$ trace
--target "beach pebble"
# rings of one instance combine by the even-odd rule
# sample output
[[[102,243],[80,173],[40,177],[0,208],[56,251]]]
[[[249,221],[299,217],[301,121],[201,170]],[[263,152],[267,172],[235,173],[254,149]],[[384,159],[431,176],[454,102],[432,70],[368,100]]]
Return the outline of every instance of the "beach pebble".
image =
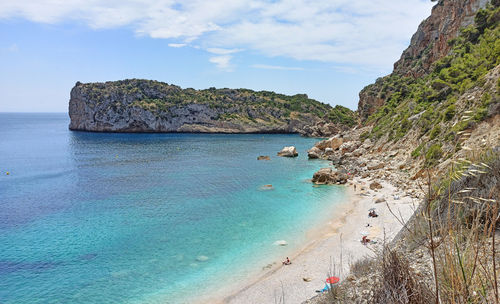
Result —
[[[288,245],[288,243],[284,240],[279,240],[274,243],[275,245],[284,246]]]
[[[308,277],[304,277],[303,280],[303,281],[308,282],[312,281],[312,278]]]
[[[207,261],[209,258],[207,256],[201,255],[197,257],[196,260],[202,262]]]

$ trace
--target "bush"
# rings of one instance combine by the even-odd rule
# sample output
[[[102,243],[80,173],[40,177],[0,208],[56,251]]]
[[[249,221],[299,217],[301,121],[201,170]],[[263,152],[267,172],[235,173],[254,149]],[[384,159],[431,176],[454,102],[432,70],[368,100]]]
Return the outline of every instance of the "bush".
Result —
[[[416,149],[412,151],[411,156],[414,158],[416,158],[420,156],[421,155],[421,151],[423,147],[423,144],[420,144]]]
[[[431,130],[430,135],[430,140],[433,140],[434,139],[440,134],[441,130],[440,125],[437,125]]]
[[[441,145],[437,144],[432,144],[434,145],[430,146],[425,155],[426,160],[426,164],[427,166],[431,166],[435,164],[442,156],[443,152],[442,153]]]
[[[450,121],[455,115],[456,111],[456,107],[455,105],[452,105],[448,106],[444,113],[444,117],[445,121]]]

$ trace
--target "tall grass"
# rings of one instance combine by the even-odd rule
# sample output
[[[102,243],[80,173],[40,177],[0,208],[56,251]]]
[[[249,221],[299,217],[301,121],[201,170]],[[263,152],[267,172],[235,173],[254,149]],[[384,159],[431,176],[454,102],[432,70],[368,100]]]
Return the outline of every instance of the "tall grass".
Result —
[[[500,173],[500,153],[491,151],[484,153],[471,153],[471,159],[460,159],[454,162],[449,171],[447,178],[441,182],[433,185],[431,181],[431,170],[428,171],[427,196],[406,235],[413,240],[415,246],[425,246],[431,258],[434,288],[434,303],[499,303],[497,259],[497,249],[495,245],[495,232],[499,225]]]

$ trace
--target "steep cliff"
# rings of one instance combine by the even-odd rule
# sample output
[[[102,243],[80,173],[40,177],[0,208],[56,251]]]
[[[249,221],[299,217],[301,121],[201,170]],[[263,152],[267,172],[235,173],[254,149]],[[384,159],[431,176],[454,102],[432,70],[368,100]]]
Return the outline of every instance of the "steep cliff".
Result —
[[[212,88],[204,90],[185,89],[157,81],[132,79],[119,81],[102,83],[89,83],[85,84],[78,82],[72,90],[69,104],[70,130],[78,130],[104,132],[199,132],[222,133],[298,133],[309,125],[314,125],[324,118],[328,119],[328,114],[333,110],[330,106],[309,98],[304,94],[289,96],[265,91],[257,92],[245,89],[218,89]]]
[[[484,8],[488,4],[489,0],[440,0],[433,8],[430,16],[420,24],[417,31],[412,37],[410,45],[403,53],[401,57],[394,65],[394,70],[391,75],[378,79],[375,83],[366,87],[360,92],[359,97],[358,111],[361,119],[365,120],[379,108],[389,100],[392,94],[399,91],[401,87],[393,87],[390,80],[391,76],[396,75],[400,77],[411,77],[416,78],[427,74],[431,71],[433,63],[449,54],[453,45],[449,43],[452,39],[458,37],[462,29],[474,23],[474,18],[479,9]]]

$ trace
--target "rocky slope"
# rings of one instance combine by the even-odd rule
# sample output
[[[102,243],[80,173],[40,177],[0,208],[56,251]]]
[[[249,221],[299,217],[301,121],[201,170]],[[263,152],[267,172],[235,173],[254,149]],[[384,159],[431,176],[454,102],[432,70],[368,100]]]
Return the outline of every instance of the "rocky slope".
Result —
[[[423,59],[421,65],[408,64],[414,59],[401,60],[396,64],[394,73],[381,79],[360,93],[360,124],[351,130],[339,132],[336,136],[318,143],[308,152],[311,158],[330,159],[338,172],[349,172],[348,178],[364,178],[370,183],[384,180],[398,188],[401,195],[419,199],[421,205],[410,222],[411,230],[402,231],[398,240],[385,247],[366,268],[368,272],[349,276],[335,293],[313,299],[309,303],[435,303],[432,296],[422,300],[380,299],[391,294],[391,288],[397,287],[397,295],[403,294],[406,288],[417,286],[402,286],[397,284],[416,276],[427,285],[422,287],[425,293],[435,294],[434,279],[430,265],[431,242],[439,242],[437,259],[439,294],[443,303],[454,303],[458,297],[467,303],[487,303],[497,296],[492,285],[473,286],[471,278],[462,287],[454,287],[451,292],[445,288],[453,276],[460,277],[464,268],[452,268],[448,263],[461,264],[460,247],[490,249],[493,243],[500,245],[499,241],[477,230],[467,230],[471,223],[489,223],[483,217],[485,210],[500,199],[498,172],[500,165],[500,1],[494,0],[488,5],[481,1],[451,1],[443,0],[436,5],[431,16],[421,26],[412,40],[412,46],[404,53]],[[438,23],[437,30],[445,24],[456,27],[454,31],[458,36],[452,35],[448,28],[435,32],[439,35],[435,41],[442,41],[442,37],[453,37],[447,47],[432,46],[433,53],[415,55],[425,42],[423,37],[432,37],[434,29],[429,23],[431,19]],[[399,261],[403,263],[409,276],[396,278],[394,286],[385,284],[393,273],[401,274]],[[493,269],[491,254],[478,255],[476,250],[471,252],[475,259],[479,256],[486,269]],[[433,237],[432,232],[426,231],[431,215],[435,219],[430,221],[441,230],[434,234],[448,238]],[[387,247],[398,252],[388,251],[397,263],[385,266]],[[447,222],[443,220],[449,209],[457,219]],[[422,215],[425,206],[432,206],[427,217]],[[478,290],[470,294],[468,290],[484,289],[481,298]],[[367,91],[375,100],[365,99]],[[481,273],[492,280],[491,273]],[[427,193],[428,175],[431,183]],[[446,23],[443,14],[451,18]],[[472,236],[467,240],[464,231]],[[339,300],[338,295],[346,297]]]
[[[390,75],[379,79],[374,83],[364,88],[359,94],[360,99],[358,106],[359,116],[364,120],[366,119],[389,100],[392,93],[397,92],[399,88],[391,86],[390,78],[392,74],[400,77],[419,77],[428,73],[431,69],[433,63],[449,54],[452,47],[449,43],[450,40],[457,37],[463,28],[468,26],[474,23],[474,18],[479,9],[485,7],[489,1],[487,0],[440,0],[433,8],[431,15],[421,23],[417,31],[412,37],[410,46],[404,51],[401,57],[394,65],[394,72]]]
[[[300,133],[311,136],[325,136],[341,130],[340,124],[350,125],[344,122],[347,116],[354,123],[354,113],[349,110],[334,108],[309,98],[304,94],[290,96],[264,91],[259,92],[243,89],[218,89],[212,88],[205,90],[183,89],[177,86],[150,80],[129,79],[120,81],[101,83],[77,83],[71,91],[71,98],[69,103],[70,129],[103,132],[199,132],[222,133]]]

